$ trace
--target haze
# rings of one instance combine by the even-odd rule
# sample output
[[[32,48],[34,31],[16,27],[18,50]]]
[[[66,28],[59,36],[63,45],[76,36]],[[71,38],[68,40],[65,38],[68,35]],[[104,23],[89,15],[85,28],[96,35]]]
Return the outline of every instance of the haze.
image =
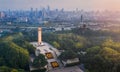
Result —
[[[66,10],[75,10],[77,7],[80,11],[80,9],[89,10],[109,10],[116,11],[120,11],[120,0],[0,0],[0,10],[6,10],[10,9],[15,10],[27,10],[31,8],[31,7],[34,8],[38,8],[38,9],[43,7],[47,7],[48,5],[52,8],[50,9],[54,9],[58,8],[59,9],[64,8]]]

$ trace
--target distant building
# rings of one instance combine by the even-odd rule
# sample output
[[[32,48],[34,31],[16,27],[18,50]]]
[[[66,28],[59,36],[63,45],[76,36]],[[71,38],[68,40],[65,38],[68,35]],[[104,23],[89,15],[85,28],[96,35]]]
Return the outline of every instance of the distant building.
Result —
[[[63,59],[62,62],[65,67],[66,66],[72,64],[80,63],[79,62],[79,58],[75,58],[73,59],[69,59],[64,61]]]
[[[16,21],[21,22],[28,22],[28,18],[26,17],[20,17],[16,19],[18,20]]]
[[[4,18],[5,17],[5,13],[4,12],[0,12],[0,18]]]

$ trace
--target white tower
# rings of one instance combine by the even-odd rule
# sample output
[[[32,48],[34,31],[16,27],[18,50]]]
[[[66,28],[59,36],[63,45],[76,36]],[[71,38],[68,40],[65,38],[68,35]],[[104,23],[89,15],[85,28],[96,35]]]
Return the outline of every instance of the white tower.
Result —
[[[41,45],[42,41],[42,30],[39,26],[38,28],[38,45]]]

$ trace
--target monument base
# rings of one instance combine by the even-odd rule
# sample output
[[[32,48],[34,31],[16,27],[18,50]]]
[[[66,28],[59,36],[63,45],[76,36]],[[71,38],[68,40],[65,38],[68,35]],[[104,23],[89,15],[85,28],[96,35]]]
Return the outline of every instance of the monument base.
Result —
[[[38,48],[40,46],[44,46],[45,45],[42,41],[41,43],[38,43]]]

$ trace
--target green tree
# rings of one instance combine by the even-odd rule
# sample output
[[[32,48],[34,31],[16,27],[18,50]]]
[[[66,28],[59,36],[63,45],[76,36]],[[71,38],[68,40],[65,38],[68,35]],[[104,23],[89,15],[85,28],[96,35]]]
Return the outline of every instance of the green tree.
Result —
[[[61,60],[65,60],[77,58],[77,54],[75,52],[71,51],[65,51],[64,53],[63,51],[59,57]]]
[[[82,48],[83,46],[83,44],[81,43],[75,43],[75,48]]]
[[[5,42],[0,42],[0,48],[1,46],[0,51],[0,57],[4,57],[3,58],[6,64],[5,65],[16,68],[22,68],[23,69],[27,67],[25,66],[27,66],[29,62],[28,63],[29,59],[29,54],[27,50],[25,50],[21,47],[20,47],[14,43],[10,41],[11,42],[3,41]]]
[[[0,57],[0,66],[6,65],[5,64],[4,58]]]
[[[17,39],[13,39],[13,42],[21,47],[25,49],[27,49],[30,54],[34,54],[35,50],[35,47],[34,47],[28,42],[23,39],[19,39],[21,38]]]
[[[46,66],[48,62],[47,61],[45,58],[46,57],[42,54],[39,54],[39,56],[37,56],[34,60],[32,64],[34,67],[40,67],[40,68],[45,66],[45,64]]]
[[[14,69],[12,69],[11,72],[18,72],[18,70]]]
[[[59,42],[58,44],[55,40],[53,43],[53,46],[56,48],[60,48]]]
[[[7,66],[4,66],[0,67],[0,72],[10,72],[11,71],[10,68],[6,67]]]

